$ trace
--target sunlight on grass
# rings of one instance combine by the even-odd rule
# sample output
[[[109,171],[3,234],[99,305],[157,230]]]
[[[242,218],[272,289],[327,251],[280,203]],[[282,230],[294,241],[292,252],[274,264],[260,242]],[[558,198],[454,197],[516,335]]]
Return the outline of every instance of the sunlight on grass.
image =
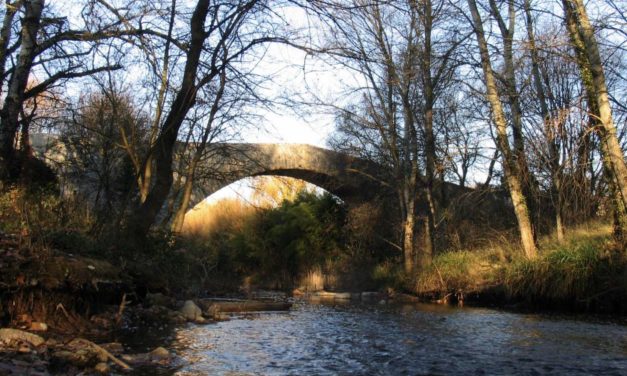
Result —
[[[611,225],[599,222],[593,222],[567,231],[565,242],[558,242],[553,234],[540,239],[540,256],[532,261],[524,258],[520,250],[508,243],[495,243],[490,247],[472,250],[449,251],[435,256],[432,265],[416,277],[415,291],[421,294],[437,292],[443,294],[457,291],[476,292],[491,286],[502,286],[510,297],[521,297],[532,300],[560,300],[573,299],[579,302],[585,302],[601,296],[607,292],[626,288],[619,283],[625,280],[625,258],[623,254],[609,251],[611,238]]]
[[[228,230],[230,231],[242,229],[245,223],[257,210],[255,207],[239,199],[231,198],[233,199],[226,198],[210,204],[202,203],[198,205],[186,214],[182,231],[183,235],[188,236],[207,236],[211,233],[215,233]]]

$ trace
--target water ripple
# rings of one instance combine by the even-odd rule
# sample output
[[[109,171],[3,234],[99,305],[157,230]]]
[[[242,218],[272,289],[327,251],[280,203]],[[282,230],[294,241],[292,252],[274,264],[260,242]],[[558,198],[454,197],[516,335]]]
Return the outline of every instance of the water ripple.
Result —
[[[187,362],[176,374],[181,376],[210,374],[215,375],[497,375],[507,374],[530,375],[595,375],[627,375],[627,326],[520,314],[481,309],[461,309],[424,305],[404,306],[332,305],[299,303],[288,313],[266,313],[241,316],[233,320],[205,326],[188,326],[178,331],[179,353]]]

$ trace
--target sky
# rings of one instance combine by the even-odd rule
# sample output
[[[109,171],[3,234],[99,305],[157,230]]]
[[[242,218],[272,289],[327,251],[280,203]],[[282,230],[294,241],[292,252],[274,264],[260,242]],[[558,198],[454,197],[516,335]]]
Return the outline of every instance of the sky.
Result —
[[[339,103],[343,101],[344,82],[354,82],[355,78],[350,72],[337,68],[331,69],[328,65],[298,49],[281,44],[271,44],[262,60],[257,67],[259,73],[270,73],[274,77],[272,85],[265,93],[266,97],[296,97],[313,95],[330,103]],[[322,108],[315,109],[311,106],[295,110],[278,104],[273,110],[257,109],[257,114],[263,118],[262,124],[255,129],[249,129],[243,141],[254,143],[292,143],[307,144],[327,148],[327,140],[334,129],[335,116]],[[210,203],[226,197],[240,197],[246,199],[252,194],[251,184],[253,179],[243,179],[218,191],[206,199]],[[303,28],[310,22],[301,8],[291,7],[282,10],[282,15],[294,29]]]

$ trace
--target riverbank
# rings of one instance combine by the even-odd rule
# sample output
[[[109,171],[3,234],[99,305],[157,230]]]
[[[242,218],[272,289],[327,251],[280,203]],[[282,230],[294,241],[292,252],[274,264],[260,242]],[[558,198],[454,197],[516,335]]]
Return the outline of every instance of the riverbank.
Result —
[[[434,257],[433,264],[414,279],[412,291],[424,300],[456,303],[458,302],[489,306],[510,307],[532,310],[548,310],[627,314],[627,258],[624,250],[616,248],[611,240],[611,227],[602,223],[591,223],[570,230],[565,240],[560,242],[550,236],[540,239],[540,256],[532,260],[521,257],[517,248],[503,243],[485,248],[442,253]]]

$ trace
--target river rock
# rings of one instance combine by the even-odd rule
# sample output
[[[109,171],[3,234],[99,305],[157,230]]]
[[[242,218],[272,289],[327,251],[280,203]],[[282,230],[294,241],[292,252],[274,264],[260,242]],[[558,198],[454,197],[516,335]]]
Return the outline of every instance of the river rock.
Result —
[[[183,324],[187,321],[184,315],[179,311],[171,311],[169,312],[168,313],[168,318],[172,323],[177,324]]]
[[[52,354],[52,358],[63,363],[67,363],[71,364],[80,368],[91,366],[96,364],[100,362],[100,359],[98,359],[98,354],[94,352],[87,349],[80,349],[75,351],[62,350],[56,351]]]
[[[151,358],[152,359],[156,360],[160,360],[169,359],[171,356],[168,350],[162,347],[158,347],[149,353]]]
[[[27,342],[32,345],[36,347],[44,344],[45,340],[41,337],[35,334],[20,330],[8,328],[0,329],[0,341],[5,342],[18,341],[22,341]]]
[[[180,310],[181,314],[189,321],[200,322],[204,322],[204,318],[202,316],[202,311],[192,300],[186,300],[183,306]]]
[[[94,368],[94,370],[96,373],[104,375],[109,374],[110,370],[110,368],[108,364],[104,362],[99,362]]]

